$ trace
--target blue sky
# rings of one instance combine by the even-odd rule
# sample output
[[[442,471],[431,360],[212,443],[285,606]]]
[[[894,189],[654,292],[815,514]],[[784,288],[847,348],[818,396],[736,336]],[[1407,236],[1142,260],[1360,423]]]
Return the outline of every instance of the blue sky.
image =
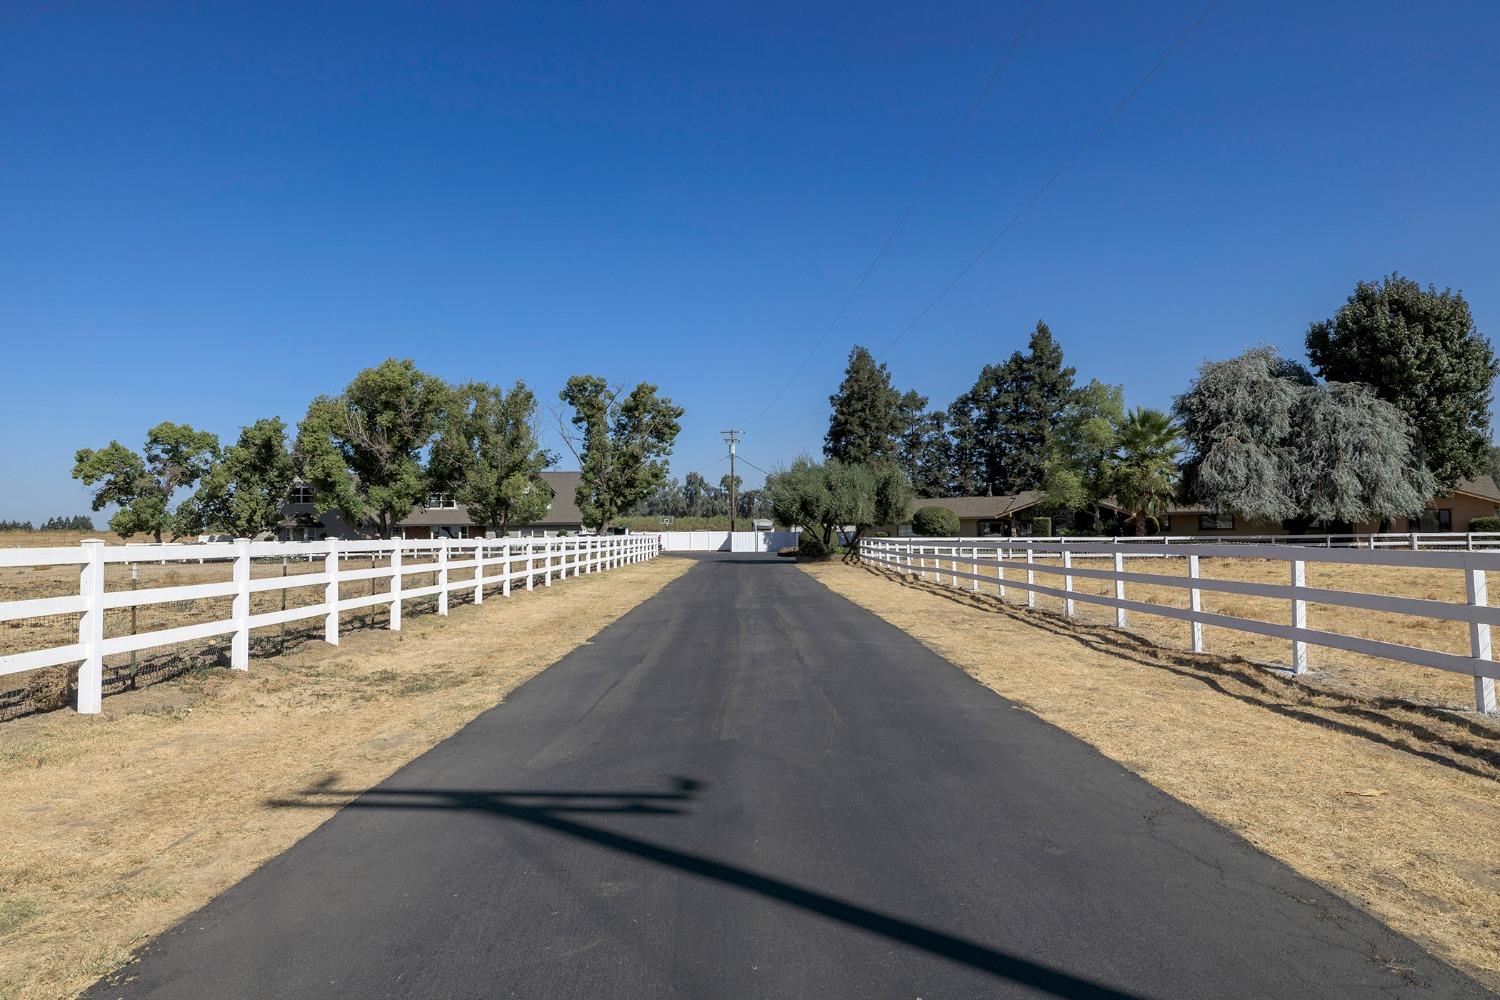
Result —
[[[672,467],[679,477],[721,456],[720,428],[749,423],[816,341],[904,209],[1034,3],[990,4],[386,5],[6,4],[0,11],[0,357],[0,518],[85,511],[85,493],[68,477],[74,449],[118,439],[134,448],[158,420],[186,421],[229,437],[258,416],[298,419],[313,394],[336,391],[361,367],[398,355],[450,379],[525,380],[549,402],[570,373],[656,382],[688,411]],[[1266,341],[1298,354],[1307,324],[1334,311],[1357,281],[1395,271],[1465,292],[1485,333],[1500,327],[1500,7],[1491,3],[1222,3],[1166,66],[963,282],[886,356],[898,383],[945,404],[1045,318],[1082,375],[1124,384],[1129,403],[1165,406],[1202,361]],[[826,409],[793,423],[833,390],[852,343],[883,347],[1019,209],[1203,9],[1200,0],[1132,4],[1048,1],[923,199],[833,333],[771,411],[748,427],[741,454],[765,469],[820,446]]]

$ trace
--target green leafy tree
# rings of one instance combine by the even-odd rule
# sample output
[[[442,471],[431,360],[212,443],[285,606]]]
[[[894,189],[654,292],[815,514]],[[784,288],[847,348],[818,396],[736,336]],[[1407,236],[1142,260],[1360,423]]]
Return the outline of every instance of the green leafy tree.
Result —
[[[253,538],[268,532],[274,532],[281,522],[281,508],[296,477],[296,463],[287,445],[287,427],[280,418],[266,418],[242,429],[236,443],[224,449],[222,455],[202,477],[196,491],[177,510],[178,527],[184,534],[209,530],[227,532],[242,538]]]
[[[55,516],[50,518],[40,526],[39,530],[44,531],[90,532],[95,530],[92,519],[86,515],[78,515],[74,516]],[[31,530],[27,524],[27,530]]]
[[[1118,500],[1131,514],[1136,534],[1145,534],[1149,519],[1160,517],[1167,505],[1177,494],[1179,474],[1177,461],[1182,449],[1177,430],[1169,414],[1156,409],[1137,408],[1132,410],[1119,429],[1116,454],[1108,469],[1107,480]]]
[[[831,459],[819,464],[801,455],[789,468],[770,477],[767,486],[775,519],[783,524],[799,526],[814,539],[823,552],[833,551],[836,533],[846,526],[854,529],[853,543],[866,530],[873,526],[903,521],[911,509],[913,494],[909,483],[899,468],[889,461],[860,466]]]
[[[1367,387],[1334,383],[1319,384],[1307,369],[1262,347],[1227,361],[1206,362],[1188,390],[1173,405],[1189,450],[1183,471],[1186,497],[1217,511],[1237,513],[1252,521],[1282,522],[1299,533],[1316,521],[1348,523],[1410,515],[1421,509],[1436,483],[1417,456],[1411,423],[1398,408],[1375,397]]]
[[[456,502],[464,506],[471,519],[503,536],[512,524],[529,524],[544,518],[555,495],[540,474],[556,457],[540,446],[536,397],[523,382],[517,381],[508,393],[497,386],[477,381],[452,388],[438,420],[438,430],[429,454],[429,478],[440,491],[452,493]]]
[[[1331,382],[1368,384],[1378,398],[1394,404],[1413,424],[1417,454],[1434,477],[1438,493],[1447,493],[1461,480],[1486,472],[1492,388],[1500,369],[1490,342],[1477,331],[1467,303],[1460,292],[1421,288],[1416,282],[1394,273],[1378,283],[1361,282],[1332,319],[1312,324],[1307,333],[1307,354],[1321,377]]]
[[[899,455],[899,438],[910,421],[911,406],[919,397],[905,397],[893,387],[887,366],[875,361],[868,349],[857,345],[850,354],[844,377],[837,392],[829,397],[832,413],[824,447],[825,456],[845,463],[858,464],[876,460],[896,460]]]
[[[164,532],[175,530],[174,518],[168,507],[176,491],[193,486],[210,468],[220,452],[216,435],[196,430],[189,425],[163,422],[148,430],[144,452],[139,454],[112,440],[104,449],[79,449],[71,476],[94,490],[92,509],[97,512],[112,504],[119,508],[109,521],[110,529],[126,539],[136,534],[149,534],[159,543]]]
[[[412,361],[389,359],[378,366],[360,371],[339,396],[320,396],[312,402],[297,432],[296,453],[304,481],[313,487],[319,512],[337,508],[353,525],[373,524],[381,538],[390,538],[397,524],[425,499],[430,482],[423,464],[423,454],[431,442],[452,392],[441,379],[418,370]]]
[[[627,396],[595,375],[571,376],[559,399],[573,409],[572,423],[582,431],[580,442],[564,432],[564,440],[579,462],[582,474],[575,501],[584,515],[585,523],[603,532],[621,512],[632,508],[654,493],[666,480],[666,462],[680,428],[680,420],[685,410],[659,394],[657,386],[641,382]]]
[[[1122,387],[1093,380],[1073,391],[1054,428],[1044,475],[1044,485],[1049,506],[1075,512],[1088,511],[1093,530],[1100,526],[1100,502],[1111,492],[1110,475],[1125,418]]]

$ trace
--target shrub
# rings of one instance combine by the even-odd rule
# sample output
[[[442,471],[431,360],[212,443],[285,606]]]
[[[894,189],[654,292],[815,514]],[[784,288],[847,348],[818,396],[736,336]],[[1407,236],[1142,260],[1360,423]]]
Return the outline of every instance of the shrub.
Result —
[[[1031,535],[1035,537],[1051,537],[1053,533],[1052,519],[1048,516],[1037,516],[1032,519],[1031,528]]]
[[[1472,532],[1500,532],[1500,516],[1481,516],[1470,519],[1467,529]]]
[[[830,554],[830,550],[824,545],[820,537],[816,533],[804,531],[799,536],[797,550],[798,557],[808,559],[824,559]]]
[[[942,507],[929,505],[919,508],[913,516],[912,524],[914,535],[926,537],[956,537],[960,529],[960,522],[958,516],[950,510]]]

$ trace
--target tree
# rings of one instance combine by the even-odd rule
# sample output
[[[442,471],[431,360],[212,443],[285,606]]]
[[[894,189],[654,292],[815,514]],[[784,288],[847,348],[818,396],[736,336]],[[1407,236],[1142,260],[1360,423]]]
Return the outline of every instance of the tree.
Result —
[[[679,430],[684,409],[673,404],[669,397],[659,396],[657,386],[641,382],[626,396],[595,375],[571,376],[559,399],[573,409],[572,423],[583,431],[580,443],[564,432],[564,439],[580,463],[582,475],[575,497],[586,523],[602,532],[622,511],[630,509],[657,490],[666,481],[666,461]]]
[[[285,424],[278,418],[266,418],[242,429],[236,443],[228,447],[202,478],[196,492],[178,508],[178,530],[189,533],[211,530],[224,531],[242,538],[252,538],[266,532],[274,532],[281,522],[281,508],[296,477],[296,463],[287,445]]]
[[[74,516],[55,516],[50,518],[40,526],[39,530],[44,531],[91,532],[95,530],[92,519],[86,515],[78,515]],[[29,522],[24,530],[30,530]]]
[[[450,389],[441,379],[418,370],[411,360],[390,359],[358,373],[340,396],[320,396],[312,402],[297,432],[296,454],[305,481],[314,488],[319,512],[337,508],[353,524],[373,523],[382,538],[390,538],[398,522],[419,505],[428,493],[429,479],[422,462],[423,453],[432,440],[445,406],[450,402]]]
[[[1088,511],[1093,529],[1100,525],[1099,503],[1111,490],[1109,479],[1125,418],[1122,387],[1092,380],[1072,392],[1053,430],[1043,481],[1049,505],[1071,511]]]
[[[916,510],[912,518],[912,529],[915,536],[955,538],[960,532],[960,520],[954,512],[946,508],[937,506],[923,506]]]
[[[555,495],[540,474],[555,458],[538,443],[537,400],[524,382],[517,380],[508,394],[498,386],[476,381],[453,388],[441,412],[428,463],[429,476],[437,490],[451,493],[457,503],[464,506],[472,521],[504,535],[512,523],[525,524],[543,519]]]
[[[1313,521],[1354,522],[1414,514],[1432,494],[1434,481],[1416,455],[1412,425],[1396,407],[1375,397],[1367,388],[1333,383],[1319,384],[1307,369],[1262,347],[1233,359],[1201,365],[1198,377],[1173,406],[1189,451],[1183,470],[1186,497],[1214,510],[1237,513],[1252,521],[1286,522],[1294,531],[1304,531]]]
[[[680,513],[684,516],[706,516],[708,503],[709,485],[700,473],[690,472],[685,477],[682,488],[683,507]]]
[[[837,392],[829,397],[832,413],[824,447],[825,456],[846,463],[857,464],[880,459],[896,460],[899,452],[899,438],[909,419],[909,408],[914,399],[905,398],[893,387],[888,369],[883,363],[877,363],[866,347],[857,346],[851,351],[843,380]]]
[[[190,487],[208,470],[219,455],[219,443],[215,434],[196,430],[189,425],[163,422],[148,430],[144,452],[139,454],[112,440],[106,448],[77,450],[72,476],[95,490],[91,508],[96,512],[113,503],[119,508],[109,521],[110,529],[126,539],[138,533],[150,534],[159,543],[164,532],[174,529],[174,520],[167,507],[177,490]]]
[[[942,411],[932,411],[913,420],[902,439],[901,450],[901,466],[911,483],[918,497],[942,497],[950,495],[953,477],[953,448],[946,431],[946,414]]]
[[[1414,425],[1417,454],[1434,476],[1437,493],[1447,493],[1461,480],[1486,471],[1492,387],[1500,368],[1489,341],[1478,332],[1462,292],[1421,288],[1416,282],[1393,273],[1379,283],[1361,282],[1332,319],[1311,324],[1307,333],[1307,353],[1318,373],[1329,382],[1367,383],[1377,397],[1395,405]]]
[[[1168,502],[1176,496],[1178,481],[1177,459],[1182,450],[1177,431],[1169,414],[1155,409],[1135,408],[1119,428],[1117,452],[1108,469],[1107,480],[1119,502],[1130,512],[1138,535],[1146,534],[1148,518],[1161,516]]]
[[[974,406],[966,393],[949,405],[946,415],[948,446],[948,471],[947,494],[953,496],[977,496],[981,490],[982,476],[979,435],[973,418]]]
[[[977,465],[980,471],[980,485],[990,492],[1015,493],[1043,484],[1053,428],[1058,424],[1071,393],[1076,369],[1063,367],[1063,353],[1045,322],[1038,321],[1025,353],[1016,352],[1002,365],[985,365],[970,392],[959,399],[959,405],[967,410],[975,431]]]
[[[789,469],[770,476],[767,485],[775,518],[783,524],[799,526],[816,538],[824,552],[832,551],[836,532],[846,526],[854,527],[854,544],[863,531],[875,525],[901,522],[911,509],[912,490],[903,473],[893,463],[879,462],[868,465],[857,465],[832,459],[818,465],[805,456],[799,456]]]

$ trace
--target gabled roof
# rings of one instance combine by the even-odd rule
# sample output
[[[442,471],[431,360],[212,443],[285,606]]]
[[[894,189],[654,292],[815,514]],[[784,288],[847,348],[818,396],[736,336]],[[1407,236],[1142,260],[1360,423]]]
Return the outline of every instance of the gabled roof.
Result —
[[[1453,493],[1461,493],[1500,503],[1500,488],[1491,475],[1483,475],[1470,479],[1460,481],[1454,488]]]

